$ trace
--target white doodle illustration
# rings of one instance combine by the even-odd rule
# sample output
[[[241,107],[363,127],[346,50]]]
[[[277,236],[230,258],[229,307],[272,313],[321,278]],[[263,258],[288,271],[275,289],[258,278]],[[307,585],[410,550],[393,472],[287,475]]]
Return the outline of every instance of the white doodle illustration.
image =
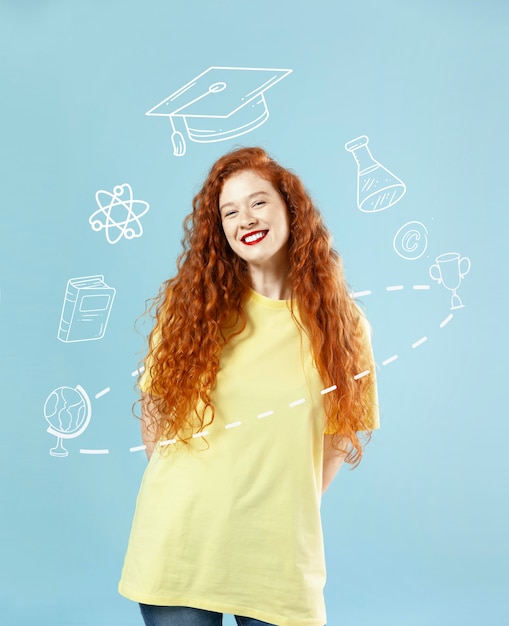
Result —
[[[147,213],[150,207],[146,201],[133,199],[133,192],[130,184],[125,184],[114,186],[113,193],[103,190],[97,191],[95,195],[96,201],[99,208],[89,217],[89,223],[94,231],[100,231],[104,229],[107,241],[111,244],[115,244],[123,237],[128,240],[142,236],[143,230],[140,218]]]
[[[396,253],[402,258],[409,260],[415,260],[423,256],[427,249],[428,245],[428,232],[426,226],[420,222],[416,221],[410,221],[399,228],[394,237],[393,242],[393,247]]]
[[[63,445],[63,440],[77,437],[83,433],[89,424],[92,412],[90,400],[86,391],[78,384],[75,388],[63,386],[52,391],[46,399],[43,410],[45,418],[49,425],[47,432],[57,437],[57,445],[49,450],[50,455],[56,457],[67,457],[69,452]]]
[[[101,339],[105,334],[116,290],[105,283],[103,275],[95,275],[68,279],[57,336],[59,340],[66,343],[95,340]]]
[[[469,273],[471,266],[471,260],[467,257],[462,257],[458,252],[450,252],[439,255],[435,260],[435,264],[430,267],[429,272],[431,278],[441,284],[447,289],[452,292],[451,297],[451,310],[462,308],[464,306],[457,292],[464,277]]]
[[[231,139],[247,133],[262,125],[269,118],[269,112],[265,98],[264,92],[286,77],[293,70],[289,69],[226,67],[212,66],[203,72],[148,111],[145,115],[169,117],[172,128],[173,155],[180,157],[186,153],[185,134],[192,141],[198,143],[209,143]]]
[[[406,192],[406,186],[400,179],[374,159],[367,145],[369,141],[368,136],[362,135],[346,143],[344,148],[352,154],[358,166],[357,185],[357,207],[364,212],[375,212],[384,210],[392,206],[400,200]]]

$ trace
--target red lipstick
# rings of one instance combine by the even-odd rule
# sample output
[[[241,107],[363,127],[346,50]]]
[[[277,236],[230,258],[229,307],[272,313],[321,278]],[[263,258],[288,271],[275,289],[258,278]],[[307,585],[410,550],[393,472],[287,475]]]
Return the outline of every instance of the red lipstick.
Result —
[[[242,243],[246,245],[254,245],[258,243],[263,240],[266,236],[269,230],[259,230],[257,231],[253,231],[244,235],[241,239]]]

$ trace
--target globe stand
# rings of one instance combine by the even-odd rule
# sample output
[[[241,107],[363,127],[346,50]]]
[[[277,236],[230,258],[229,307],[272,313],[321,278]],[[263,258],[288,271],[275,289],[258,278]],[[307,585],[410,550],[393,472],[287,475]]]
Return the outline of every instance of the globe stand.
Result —
[[[64,448],[63,443],[63,438],[59,437],[57,437],[57,445],[53,448],[50,449],[50,455],[56,457],[67,457],[69,454],[68,450]]]

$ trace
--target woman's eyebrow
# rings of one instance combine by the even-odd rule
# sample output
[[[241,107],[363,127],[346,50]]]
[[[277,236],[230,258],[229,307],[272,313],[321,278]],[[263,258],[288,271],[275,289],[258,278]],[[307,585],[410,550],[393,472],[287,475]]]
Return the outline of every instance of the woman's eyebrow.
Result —
[[[234,202],[228,202],[226,203],[225,203],[219,207],[219,210],[222,211],[226,208],[232,206],[234,206]]]
[[[248,198],[249,199],[251,199],[255,197],[255,196],[264,195],[269,195],[268,192],[261,190],[256,192],[255,192],[249,195]]]
[[[247,200],[252,200],[254,197],[262,195],[266,196],[270,195],[265,191],[261,190],[252,193],[247,196]],[[235,206],[235,202],[231,201],[225,203],[219,207],[220,211],[221,211],[230,206]]]

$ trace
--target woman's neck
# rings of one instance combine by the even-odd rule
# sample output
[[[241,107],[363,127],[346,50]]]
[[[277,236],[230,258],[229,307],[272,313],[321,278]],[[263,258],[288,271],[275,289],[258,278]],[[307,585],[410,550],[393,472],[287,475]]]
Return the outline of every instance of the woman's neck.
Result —
[[[254,291],[268,298],[276,300],[287,300],[291,298],[291,292],[287,278],[287,271],[274,273],[270,272],[257,270],[257,268],[249,267],[249,273],[252,287]]]

